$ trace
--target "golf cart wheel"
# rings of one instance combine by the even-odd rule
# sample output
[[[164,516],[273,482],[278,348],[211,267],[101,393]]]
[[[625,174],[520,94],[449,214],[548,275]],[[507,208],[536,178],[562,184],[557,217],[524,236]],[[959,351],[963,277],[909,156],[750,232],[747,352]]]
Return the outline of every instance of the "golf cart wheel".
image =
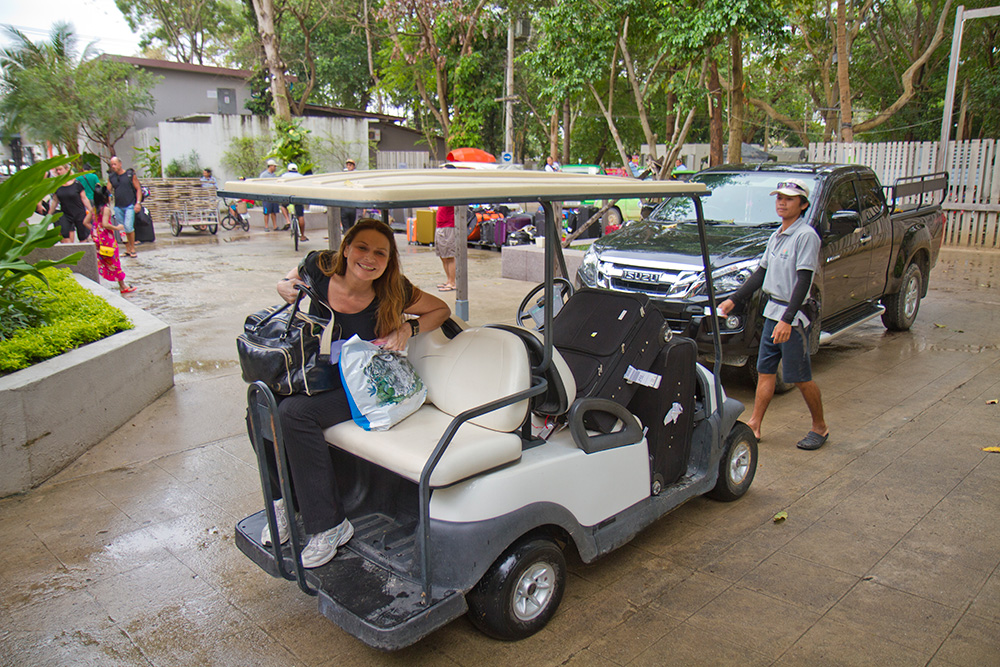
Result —
[[[566,563],[562,550],[551,540],[543,538],[528,538],[514,544],[493,564],[480,581],[466,596],[469,608],[468,615],[473,624],[486,634],[501,640],[519,640],[534,634],[543,628],[556,612],[564,592],[566,576]]]
[[[170,226],[172,235],[176,237],[180,234],[183,228],[179,220],[179,217],[177,213],[172,213],[170,217]]]
[[[755,475],[758,453],[758,442],[749,426],[741,422],[737,422],[727,437],[724,452],[719,464],[719,476],[716,486],[707,494],[711,498],[722,501],[733,501],[743,496],[749,488]]]

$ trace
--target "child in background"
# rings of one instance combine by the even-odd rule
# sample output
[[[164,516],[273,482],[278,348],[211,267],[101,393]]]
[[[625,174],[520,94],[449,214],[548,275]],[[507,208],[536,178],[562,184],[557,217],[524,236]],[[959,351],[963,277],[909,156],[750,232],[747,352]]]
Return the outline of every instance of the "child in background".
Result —
[[[101,276],[108,280],[117,281],[121,295],[136,291],[136,287],[124,284],[125,274],[121,266],[119,254],[119,246],[116,240],[115,231],[121,232],[124,236],[125,229],[124,225],[112,222],[111,208],[109,206],[109,192],[105,186],[99,184],[94,191],[95,221],[93,227],[93,238],[98,250],[98,266]],[[109,256],[100,254],[101,246],[113,248],[113,254]]]

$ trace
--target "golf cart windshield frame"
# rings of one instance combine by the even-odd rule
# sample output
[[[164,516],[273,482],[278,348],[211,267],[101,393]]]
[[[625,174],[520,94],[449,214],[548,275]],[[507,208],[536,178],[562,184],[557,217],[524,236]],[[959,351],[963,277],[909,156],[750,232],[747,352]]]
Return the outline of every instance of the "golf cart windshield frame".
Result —
[[[349,172],[313,175],[294,179],[252,179],[228,182],[218,193],[220,197],[265,200],[286,204],[317,204],[346,208],[389,209],[447,205],[541,203],[545,219],[545,246],[544,303],[553,304],[555,269],[557,262],[563,276],[568,278],[561,243],[561,229],[556,224],[554,204],[572,199],[597,199],[691,197],[695,208],[709,303],[716,304],[701,197],[709,193],[703,184],[674,181],[644,181],[612,176],[540,172],[437,169]],[[545,390],[545,377],[537,377],[532,388],[457,416],[442,435],[421,473],[419,482],[421,569],[425,603],[431,600],[429,561],[430,523],[430,479],[434,469],[460,425],[475,416],[522,400]],[[714,375],[715,411],[721,416],[723,397],[720,375],[722,357],[718,318],[709,317],[715,351]],[[543,376],[553,358],[552,308],[544,308],[544,352],[538,375]],[[282,558],[276,548],[275,559],[284,577],[294,578],[283,571]],[[299,567],[295,576],[304,591],[308,588]]]

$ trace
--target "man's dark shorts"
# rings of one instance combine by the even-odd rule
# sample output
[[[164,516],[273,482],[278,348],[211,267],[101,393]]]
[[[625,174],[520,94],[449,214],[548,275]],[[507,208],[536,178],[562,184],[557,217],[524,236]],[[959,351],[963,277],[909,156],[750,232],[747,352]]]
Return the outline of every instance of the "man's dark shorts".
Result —
[[[770,339],[777,321],[765,318],[759,350],[757,365],[758,374],[776,374],[779,361],[782,361],[782,378],[784,382],[790,383],[807,382],[812,380],[810,359],[807,346],[808,330],[802,326],[793,326],[788,341],[777,345]]]
[[[263,203],[263,215],[275,215],[278,213],[279,205],[277,202],[265,201]]]

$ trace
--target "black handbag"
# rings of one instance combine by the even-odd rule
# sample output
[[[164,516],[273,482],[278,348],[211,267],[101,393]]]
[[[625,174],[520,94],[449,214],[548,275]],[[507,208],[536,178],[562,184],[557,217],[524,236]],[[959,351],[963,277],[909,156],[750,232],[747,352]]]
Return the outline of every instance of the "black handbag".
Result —
[[[330,360],[332,342],[341,338],[340,326],[334,322],[333,311],[309,286],[301,284],[296,286],[299,292],[294,303],[271,307],[252,314],[246,319],[243,333],[236,339],[243,380],[247,382],[263,381],[275,394],[286,395],[301,393],[311,396],[340,386],[339,371],[336,359]],[[331,313],[329,318],[314,316],[300,309],[302,298],[308,295],[313,302],[322,304]]]

